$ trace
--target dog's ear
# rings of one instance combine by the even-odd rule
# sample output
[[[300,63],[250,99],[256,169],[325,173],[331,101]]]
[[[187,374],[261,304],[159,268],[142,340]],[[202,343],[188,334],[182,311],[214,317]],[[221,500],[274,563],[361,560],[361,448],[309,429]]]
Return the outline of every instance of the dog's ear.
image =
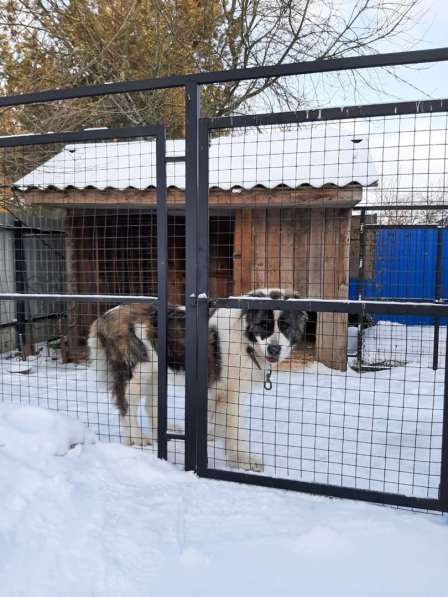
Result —
[[[308,321],[309,319],[307,311],[296,311],[295,314],[295,323],[297,334],[296,345],[300,345],[304,338],[308,337],[307,329],[308,331]]]
[[[305,324],[307,323],[309,319],[308,312],[306,311],[301,311],[302,320],[304,323]],[[296,292],[293,292],[291,296],[287,297],[290,298],[298,299],[302,298],[299,292],[295,291]]]

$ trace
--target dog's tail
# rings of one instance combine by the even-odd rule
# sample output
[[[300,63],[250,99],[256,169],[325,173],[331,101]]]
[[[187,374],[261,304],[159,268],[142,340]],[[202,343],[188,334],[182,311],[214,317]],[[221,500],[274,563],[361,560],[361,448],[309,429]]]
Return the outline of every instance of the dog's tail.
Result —
[[[98,318],[91,326],[88,339],[89,355],[89,361],[91,366],[95,367],[98,380],[106,383],[113,396],[116,405],[121,415],[126,415],[128,408],[128,401],[126,397],[126,391],[127,385],[131,379],[135,368],[138,364],[149,360],[148,351],[142,339],[137,336],[135,326],[135,319],[132,315],[131,306],[114,308]]]

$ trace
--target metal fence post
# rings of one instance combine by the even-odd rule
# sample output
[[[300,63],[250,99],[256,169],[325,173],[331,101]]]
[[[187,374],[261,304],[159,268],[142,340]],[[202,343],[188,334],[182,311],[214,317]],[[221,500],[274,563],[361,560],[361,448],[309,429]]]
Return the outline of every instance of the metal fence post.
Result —
[[[439,498],[442,510],[447,511],[448,513],[448,333],[447,335],[445,345],[445,360],[444,383],[444,396],[443,411],[442,434],[441,465],[440,479]]]
[[[364,298],[365,294],[365,220],[366,218],[365,209],[362,209],[360,216],[359,239],[359,251],[358,274],[358,283],[357,296],[360,301]],[[361,366],[363,354],[363,320],[364,314],[362,313],[359,317],[358,323],[357,346],[357,360],[360,366]]]
[[[165,131],[163,127],[156,138],[157,199],[157,272],[158,294],[157,314],[158,330],[158,400],[157,404],[158,414],[158,457],[167,460],[167,359],[168,307],[167,277],[168,263],[168,227],[166,197],[166,152]]]
[[[442,269],[443,247],[443,228],[437,228],[437,247],[435,269],[435,287],[434,291],[435,297],[434,297],[437,302],[441,300],[442,284]],[[433,370],[438,370],[439,347],[440,325],[440,318],[434,318],[434,331],[433,354]]]
[[[208,418],[208,374],[209,326],[209,299],[208,295],[209,277],[209,209],[208,201],[209,183],[208,121],[201,118],[199,128],[199,165],[198,210],[197,218],[198,224],[198,306],[197,311],[198,331],[197,364],[198,372],[196,405],[197,427],[196,431],[197,437],[197,456],[196,469],[199,474],[206,470],[208,462],[207,453]]]
[[[185,360],[186,381],[185,386],[185,470],[195,470],[196,464],[196,398],[198,393],[197,380],[197,320],[196,301],[198,292],[197,279],[198,250],[197,243],[198,234],[197,219],[198,184],[198,169],[199,131],[198,127],[200,112],[200,89],[198,84],[194,81],[188,83],[185,88],[186,118],[186,153],[185,218],[186,242],[186,295],[185,299],[186,311],[186,320],[185,341],[186,345]]]

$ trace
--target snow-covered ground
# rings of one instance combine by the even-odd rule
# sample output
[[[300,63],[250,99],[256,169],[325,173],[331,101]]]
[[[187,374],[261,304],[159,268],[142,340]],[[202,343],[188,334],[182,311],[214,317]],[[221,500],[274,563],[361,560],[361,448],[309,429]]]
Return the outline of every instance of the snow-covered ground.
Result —
[[[181,471],[143,451],[108,442],[95,442],[94,436],[79,422],[48,410],[9,404],[0,404],[0,587],[2,597],[144,597],[161,595],[259,597],[310,595],[317,597],[383,597],[441,595],[446,593],[446,561],[448,550],[448,518],[353,502],[206,480]]]
[[[252,394],[240,396],[245,408],[241,413],[241,425],[248,429],[252,452],[260,454],[267,475],[377,490],[422,497],[437,497],[440,471],[444,371],[446,328],[441,329],[439,362],[440,368],[434,372],[432,368],[433,328],[383,322],[365,331],[364,358],[366,363],[393,362],[396,366],[360,373],[350,368],[345,372],[336,371],[316,363],[308,363],[294,370],[275,373],[272,378],[274,384],[271,391],[264,390],[262,385],[253,385]],[[100,439],[119,441],[120,435],[116,411],[103,387],[96,383],[95,370],[84,365],[63,365],[44,352],[21,367],[31,368],[28,374],[17,372],[17,363],[7,359],[1,362],[2,397],[4,401],[59,410],[88,424]],[[170,384],[169,411],[170,428],[182,429],[184,414],[184,391],[180,379],[177,385]],[[209,466],[217,468],[225,468],[222,440],[218,439],[209,448]],[[183,441],[170,441],[170,462],[183,463]]]

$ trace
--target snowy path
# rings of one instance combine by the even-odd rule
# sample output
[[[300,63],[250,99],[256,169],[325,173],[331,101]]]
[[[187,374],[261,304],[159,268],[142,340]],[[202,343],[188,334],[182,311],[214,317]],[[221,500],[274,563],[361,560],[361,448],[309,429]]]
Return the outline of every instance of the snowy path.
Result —
[[[0,405],[0,584],[2,597],[109,597],[161,595],[259,597],[310,595],[316,596],[371,597],[443,595],[446,588],[446,555],[448,551],[448,520],[444,517],[363,504],[198,479],[193,474],[181,472],[141,451],[110,443],[89,444],[92,438],[82,425],[55,413],[32,408]],[[69,446],[84,441],[86,445]]]

